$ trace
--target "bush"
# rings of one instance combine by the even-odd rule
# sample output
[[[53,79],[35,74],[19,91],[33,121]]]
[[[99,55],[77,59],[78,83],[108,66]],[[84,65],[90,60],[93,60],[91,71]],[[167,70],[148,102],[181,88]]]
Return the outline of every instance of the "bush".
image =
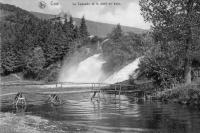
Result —
[[[165,100],[168,100],[166,99],[171,100],[176,99],[180,102],[184,102],[182,101],[189,103],[194,101],[195,100],[199,100],[200,102],[200,86],[196,85],[184,85],[180,86],[175,89],[173,89],[169,91],[167,91],[161,94],[160,97],[161,98]]]
[[[47,82],[57,81],[55,80],[57,80],[60,69],[60,65],[58,62],[57,64],[53,64],[48,67],[43,69],[39,74],[38,72],[37,80],[43,80]]]
[[[147,78],[152,79],[156,82],[154,83],[158,85],[162,88],[171,88],[174,84],[178,84],[183,82],[184,69],[183,66],[183,61],[181,58],[177,58],[177,55],[178,51],[162,50],[160,45],[156,45],[158,46],[153,47],[144,57],[141,61],[138,71],[142,72]]]

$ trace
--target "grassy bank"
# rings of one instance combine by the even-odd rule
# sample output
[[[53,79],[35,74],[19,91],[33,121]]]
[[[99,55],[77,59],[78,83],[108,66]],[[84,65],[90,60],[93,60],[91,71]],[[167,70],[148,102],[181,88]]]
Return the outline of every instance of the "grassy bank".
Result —
[[[195,106],[199,106],[200,104],[200,84],[191,84],[189,85],[180,85],[179,87],[169,90],[164,91],[160,93],[159,92],[158,98],[164,101],[176,102],[182,104]]]

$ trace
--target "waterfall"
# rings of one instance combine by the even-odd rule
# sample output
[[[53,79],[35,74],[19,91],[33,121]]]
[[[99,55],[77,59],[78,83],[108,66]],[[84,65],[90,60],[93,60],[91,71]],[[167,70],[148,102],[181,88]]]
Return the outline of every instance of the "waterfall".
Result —
[[[68,65],[64,66],[63,67],[60,73],[59,80],[61,82],[74,82],[81,83],[85,82],[90,83],[99,83],[97,82],[107,83],[114,84],[112,83],[120,82],[126,80],[128,80],[129,76],[129,75],[133,74],[136,69],[138,68],[139,60],[141,58],[138,58],[131,63],[125,66],[120,70],[108,77],[106,77],[106,75],[102,69],[102,67],[105,62],[106,61],[101,58],[101,54],[96,54],[92,56],[91,56],[77,64],[72,65]]]
[[[111,84],[124,81],[129,79],[129,75],[135,74],[134,73],[135,71],[138,67],[139,61],[140,63],[140,58],[135,59],[132,63],[131,63],[125,66],[120,70],[117,72],[116,72],[109,77],[103,82],[108,83],[110,83]]]
[[[101,70],[103,63],[105,63],[105,61],[104,60],[100,58],[100,54],[96,54],[92,56],[80,62],[80,63],[76,65],[66,66],[68,67],[63,66],[63,68],[60,74],[60,76],[59,81],[64,82],[75,82],[80,83],[84,82],[93,83],[98,82],[102,82],[102,78],[104,77],[104,73],[102,69]]]

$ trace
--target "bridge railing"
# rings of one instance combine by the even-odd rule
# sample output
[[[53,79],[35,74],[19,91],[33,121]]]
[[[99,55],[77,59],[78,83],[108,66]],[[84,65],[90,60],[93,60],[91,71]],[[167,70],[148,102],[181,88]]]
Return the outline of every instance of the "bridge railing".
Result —
[[[41,82],[32,82],[26,81],[28,82],[8,82],[0,83],[0,86],[19,86],[34,85],[42,85],[40,86],[45,85],[61,85],[62,88],[62,86],[65,87],[64,85],[79,85],[77,86],[84,85],[82,86],[87,85],[92,85],[99,86],[97,85],[104,86],[123,86],[130,87],[134,87],[134,85],[133,85],[118,83],[113,84],[100,82],[91,82],[93,83],[85,82],[47,82],[49,83]]]
[[[17,91],[21,92],[26,93],[33,93],[48,94],[59,93],[57,94],[72,93],[82,93],[87,92],[94,93],[98,93],[98,95],[103,92],[106,92],[111,94],[120,95],[125,92],[128,93],[135,93],[140,92],[145,90],[136,89],[135,85],[132,85],[120,83],[111,84],[107,83],[99,83],[77,82],[47,82],[49,83],[41,82],[32,82],[26,81],[28,82],[5,82],[0,84],[4,91],[5,89],[6,91],[6,87],[11,87],[11,88],[18,87],[18,89],[16,88],[15,90],[15,94]],[[31,88],[29,87],[43,88],[41,89],[33,89],[31,92],[30,88],[28,91],[26,88],[26,87]],[[66,88],[74,88],[72,87],[76,88],[77,89],[64,90]],[[77,88],[82,88],[84,87],[88,89],[80,89],[78,91]],[[131,90],[130,87],[133,87]],[[4,94],[2,95],[6,95],[8,94]],[[126,88],[128,89],[123,89]],[[12,94],[13,96],[13,93]]]

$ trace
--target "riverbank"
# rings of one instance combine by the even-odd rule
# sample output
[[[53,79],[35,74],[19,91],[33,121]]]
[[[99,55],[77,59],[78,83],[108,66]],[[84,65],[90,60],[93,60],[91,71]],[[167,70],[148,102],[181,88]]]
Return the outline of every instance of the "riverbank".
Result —
[[[158,95],[158,99],[161,99],[163,101],[174,102],[179,103],[184,105],[195,106],[200,107],[200,85],[198,84],[192,84],[188,85],[183,85],[173,89],[164,91],[159,93]]]
[[[175,87],[171,89],[168,89],[163,91],[159,91],[159,89],[155,89],[156,87],[152,84],[154,83],[150,82],[145,84],[144,83],[140,84],[136,84],[126,87],[122,86],[121,89],[121,94],[124,94],[128,96],[128,97],[140,98],[145,99],[143,100],[154,99],[160,100],[163,102],[169,102],[178,103],[182,105],[188,105],[188,106],[200,108],[200,79],[197,80],[192,82],[193,83],[188,85],[182,84],[180,84]],[[118,94],[119,89],[116,89],[116,92],[114,86],[110,86],[109,89],[109,90],[113,90],[109,92],[106,93],[113,94]],[[106,89],[105,90],[106,92]]]

